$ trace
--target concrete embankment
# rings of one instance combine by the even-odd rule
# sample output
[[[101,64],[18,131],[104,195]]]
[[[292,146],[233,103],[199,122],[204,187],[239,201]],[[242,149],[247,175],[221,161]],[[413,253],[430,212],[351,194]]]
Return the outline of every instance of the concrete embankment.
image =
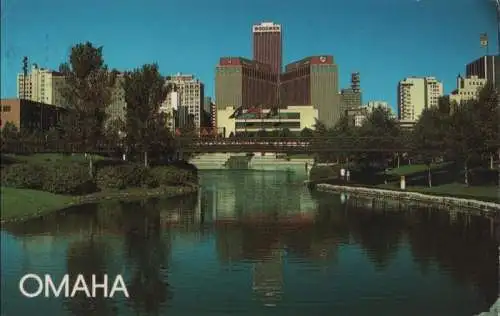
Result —
[[[350,196],[377,199],[395,199],[409,204],[426,205],[431,205],[438,208],[451,209],[457,208],[475,210],[484,213],[496,213],[500,212],[500,204],[496,203],[469,199],[458,198],[446,196],[438,196],[419,193],[415,192],[388,190],[371,188],[342,186],[327,184],[318,184],[315,188],[319,191],[325,192],[348,193]]]

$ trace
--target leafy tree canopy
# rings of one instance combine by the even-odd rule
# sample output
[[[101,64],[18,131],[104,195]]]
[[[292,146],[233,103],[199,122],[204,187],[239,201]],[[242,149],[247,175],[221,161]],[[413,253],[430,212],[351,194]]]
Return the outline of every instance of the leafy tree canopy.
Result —
[[[62,125],[64,132],[71,141],[83,145],[87,149],[92,149],[102,138],[104,133],[105,109],[111,102],[112,88],[114,85],[116,77],[116,71],[110,72],[104,62],[102,51],[102,47],[95,47],[89,42],[72,46],[68,63],[63,64],[58,68],[65,78],[65,83],[62,89],[62,95],[69,108],[68,116],[66,115]]]
[[[161,119],[165,116],[160,112],[160,106],[167,96],[169,89],[159,71],[158,65],[154,64],[147,64],[142,67],[126,73],[124,77],[123,86],[125,93],[125,101],[127,105],[126,112],[125,126],[127,142],[131,148],[135,148],[142,151],[147,151],[151,148],[152,144],[158,142],[160,131],[166,128],[164,119]]]

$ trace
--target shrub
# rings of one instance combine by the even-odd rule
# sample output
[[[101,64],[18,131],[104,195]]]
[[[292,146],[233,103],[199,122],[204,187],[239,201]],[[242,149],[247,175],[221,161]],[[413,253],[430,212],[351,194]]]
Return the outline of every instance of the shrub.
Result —
[[[96,188],[94,183],[88,174],[88,169],[80,164],[76,163],[50,162],[42,162],[38,163],[23,163],[11,165],[2,169],[2,185],[9,187],[22,188],[27,189],[42,190],[58,194],[82,194],[94,192]]]
[[[495,169],[491,169],[482,167],[483,168],[477,168],[470,170],[470,178],[469,180],[472,185],[498,185],[499,176],[499,172]]]
[[[309,178],[311,181],[315,181],[333,178],[338,177],[340,168],[335,168],[328,166],[316,166],[311,169],[310,173]]]
[[[159,185],[169,186],[170,185],[177,185],[184,184],[188,182],[194,182],[197,176],[191,171],[186,170],[177,168],[172,166],[162,166],[160,167],[155,167],[151,169],[151,173],[157,180]]]
[[[123,189],[133,187],[138,187],[154,185],[154,181],[150,179],[149,170],[144,167],[137,165],[120,165],[116,166],[106,166],[97,170],[96,181],[97,185],[101,190],[110,189]]]
[[[37,190],[42,189],[43,181],[42,177],[44,170],[43,166],[36,164],[17,163],[11,165],[5,166],[2,170],[1,180],[2,186],[18,188],[32,189]]]
[[[96,191],[96,186],[94,181],[88,173],[88,166],[77,163],[60,163],[45,163],[42,179],[42,190],[58,194],[69,194],[76,195],[92,193]]]

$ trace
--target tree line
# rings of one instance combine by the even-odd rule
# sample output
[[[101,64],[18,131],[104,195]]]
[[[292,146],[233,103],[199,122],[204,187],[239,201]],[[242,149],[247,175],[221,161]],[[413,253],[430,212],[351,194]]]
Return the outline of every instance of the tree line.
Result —
[[[376,167],[385,168],[391,166],[399,166],[401,160],[412,161],[426,164],[428,168],[428,185],[432,186],[431,164],[441,161],[449,161],[461,166],[464,176],[463,181],[467,186],[469,182],[468,176],[470,167],[485,166],[491,170],[495,169],[494,160],[500,160],[499,115],[498,94],[492,84],[489,83],[481,89],[477,98],[457,104],[450,101],[449,97],[441,97],[437,106],[424,109],[415,125],[412,129],[401,128],[396,119],[391,117],[390,113],[387,109],[380,107],[373,110],[361,126],[355,126],[346,115],[332,128],[327,128],[322,122],[317,122],[313,136],[313,147],[315,138],[322,139],[329,136],[335,139],[339,148],[352,148],[358,146],[362,148],[409,148],[410,150],[399,152],[397,150],[385,152],[354,152],[347,150],[342,153],[320,153],[316,154],[319,161],[340,161],[357,165],[364,169],[368,169]],[[355,139],[357,144],[351,143]],[[341,142],[351,142],[347,144]]]
[[[8,126],[4,127],[1,134],[3,140],[9,139],[11,143],[31,143],[70,144],[79,151],[88,153],[90,169],[92,170],[92,154],[105,144],[114,144],[127,153],[127,159],[141,161],[147,166],[151,159],[156,159],[164,153],[173,153],[188,140],[177,143],[166,125],[167,115],[160,112],[160,106],[174,86],[166,84],[166,78],[160,74],[158,65],[153,63],[122,73],[109,69],[104,60],[102,47],[95,47],[90,41],[72,46],[67,62],[60,66],[59,70],[66,79],[61,93],[68,105],[68,111],[57,126],[48,131],[18,131]],[[386,152],[354,152],[347,150],[340,153],[320,153],[316,155],[319,161],[339,160],[366,168],[385,166],[392,161],[398,164],[401,159],[422,161],[429,166],[429,185],[431,185],[431,163],[440,160],[453,161],[462,165],[465,174],[464,183],[468,183],[468,168],[487,161],[491,170],[496,154],[500,159],[499,144],[499,118],[498,95],[492,85],[488,84],[481,91],[478,98],[458,105],[452,104],[447,97],[440,98],[438,106],[425,109],[412,131],[402,129],[385,108],[376,108],[368,116],[362,126],[356,127],[346,115],[332,129],[317,121],[314,131],[308,129],[301,132],[300,136],[313,140],[311,145],[324,146],[325,136],[335,140],[330,145],[342,148],[395,148]],[[110,122],[107,108],[112,104],[117,88],[123,88],[126,107],[124,119],[118,118]],[[261,131],[252,136],[292,136],[288,128],[271,133]],[[196,136],[192,124],[182,134]],[[412,147],[411,153],[395,149]],[[2,151],[9,152],[2,141]]]
[[[2,140],[11,140],[34,144],[40,142],[46,145],[71,144],[71,147],[88,153],[90,169],[92,171],[92,154],[105,144],[118,144],[126,150],[129,160],[142,160],[147,167],[150,154],[156,157],[162,153],[175,151],[175,145],[172,134],[166,126],[166,113],[160,113],[160,106],[174,87],[166,83],[165,77],[161,75],[157,64],[151,63],[123,73],[108,68],[103,55],[103,47],[96,47],[90,42],[78,44],[72,47],[66,63],[60,65],[59,70],[65,78],[65,83],[61,89],[61,95],[68,106],[58,125],[47,131],[36,129],[18,131],[7,124],[2,130]],[[122,87],[126,106],[124,118],[111,120],[107,110],[114,100],[114,93]],[[8,152],[8,148],[1,148],[4,150]]]

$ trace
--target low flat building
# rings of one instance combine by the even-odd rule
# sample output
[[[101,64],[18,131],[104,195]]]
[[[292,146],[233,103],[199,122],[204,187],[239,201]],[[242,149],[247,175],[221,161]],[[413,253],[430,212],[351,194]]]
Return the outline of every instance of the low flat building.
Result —
[[[359,127],[362,126],[368,115],[369,114],[366,108],[360,107],[353,107],[355,108],[350,108],[345,111],[345,115],[347,116],[350,127],[351,126]]]
[[[2,128],[9,122],[16,126],[20,130],[47,130],[57,125],[60,121],[62,116],[67,110],[61,107],[34,101],[22,99],[1,99],[0,129]]]
[[[293,133],[298,135],[305,128],[314,129],[318,115],[318,109],[310,105],[295,105],[280,109],[278,113],[271,113],[270,109],[266,108],[259,110],[248,109],[238,115],[232,115],[236,112],[236,107],[229,107],[217,110],[217,119],[218,129],[223,131],[224,138],[233,135],[244,133],[256,133],[260,131],[265,131],[269,132],[278,130],[287,129]]]
[[[413,130],[417,122],[418,121],[410,120],[398,120],[397,123],[400,129],[405,131],[409,131]]]

